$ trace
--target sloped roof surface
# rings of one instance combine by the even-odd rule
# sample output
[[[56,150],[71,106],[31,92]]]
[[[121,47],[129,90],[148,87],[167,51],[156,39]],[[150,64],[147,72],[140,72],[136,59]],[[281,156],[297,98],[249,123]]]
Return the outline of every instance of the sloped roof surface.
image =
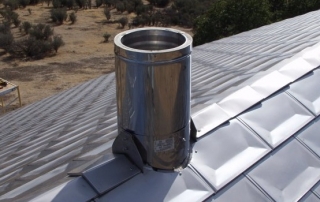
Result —
[[[15,111],[0,118],[1,135],[0,140],[0,200],[27,200],[39,195],[34,201],[52,200],[61,201],[89,201],[126,201],[134,197],[140,200],[165,201],[169,200],[184,201],[234,201],[240,197],[246,201],[319,201],[320,189],[317,183],[320,179],[320,139],[318,135],[320,104],[320,92],[319,88],[320,72],[317,68],[320,64],[320,45],[314,45],[320,41],[319,22],[320,12],[317,11],[197,47],[193,50],[192,83],[192,101],[195,136],[198,140],[193,146],[193,157],[188,167],[179,173],[163,173],[150,170],[140,173],[133,164],[121,155],[111,155],[111,147],[116,133],[116,122],[115,78],[113,73],[101,77],[54,96]],[[82,176],[70,181],[68,174]]]

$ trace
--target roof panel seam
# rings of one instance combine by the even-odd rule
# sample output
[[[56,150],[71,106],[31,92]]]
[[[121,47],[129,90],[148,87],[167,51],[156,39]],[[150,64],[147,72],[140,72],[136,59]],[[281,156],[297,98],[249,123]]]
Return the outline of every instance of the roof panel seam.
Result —
[[[248,174],[244,173],[244,175],[248,180],[250,183],[251,183],[261,192],[271,201],[276,202],[261,186],[251,178]]]

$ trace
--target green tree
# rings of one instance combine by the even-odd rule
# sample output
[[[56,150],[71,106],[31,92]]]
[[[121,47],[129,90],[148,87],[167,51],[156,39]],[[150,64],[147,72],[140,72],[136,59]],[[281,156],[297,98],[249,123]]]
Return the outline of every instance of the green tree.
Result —
[[[123,13],[125,11],[125,7],[124,3],[120,2],[116,4],[116,8],[118,12],[119,11],[121,13]]]
[[[119,19],[118,21],[120,24],[122,29],[123,28],[128,24],[128,18],[127,17],[123,17]]]
[[[29,31],[29,35],[37,40],[48,40],[53,34],[54,30],[48,25],[44,25],[46,24],[38,23],[40,24],[33,25]]]
[[[8,51],[8,50],[13,42],[14,40],[13,36],[11,32],[5,33],[0,32],[0,48],[6,50],[4,51]]]
[[[61,25],[62,23],[63,25],[63,20],[64,22],[67,18],[68,17],[67,12],[65,8],[55,8],[57,9],[53,9],[49,12],[51,13],[51,17],[52,21],[56,23]]]
[[[7,7],[8,7],[12,10],[18,9],[19,5],[19,4],[18,0],[5,0],[3,3],[4,6]]]
[[[101,0],[95,0],[96,4],[96,7],[100,7],[103,3],[103,1]]]
[[[286,3],[286,10],[284,18],[288,18],[303,14],[307,13],[308,12],[316,10],[320,8],[320,1],[318,0],[287,0]]]
[[[76,3],[79,7],[80,8],[81,8],[85,7],[86,3],[86,0],[77,0],[75,1]]]
[[[270,23],[271,13],[270,15],[269,6],[270,6],[268,0],[259,0],[261,1],[253,0],[217,0],[212,6],[207,13],[197,18],[195,25],[194,45],[198,45],[215,40],[235,34],[245,31],[253,29]]]
[[[63,41],[61,36],[53,36],[52,45],[52,46],[56,53],[57,53],[58,49],[62,46],[65,45],[64,41]]]
[[[150,3],[151,4],[158,7],[165,7],[169,4],[170,0],[148,0]]]
[[[111,15],[110,9],[106,7],[105,9],[104,7],[104,14],[108,21],[109,19],[110,21]]]
[[[69,14],[69,18],[71,22],[71,24],[74,24],[75,23],[77,19],[77,14],[76,16],[75,12],[73,12]]]
[[[25,33],[28,34],[30,29],[32,28],[32,24],[30,22],[26,21],[24,22],[23,22],[21,26],[22,30],[24,30]]]
[[[19,0],[19,5],[20,5],[24,8],[28,5],[30,4],[30,0]]]

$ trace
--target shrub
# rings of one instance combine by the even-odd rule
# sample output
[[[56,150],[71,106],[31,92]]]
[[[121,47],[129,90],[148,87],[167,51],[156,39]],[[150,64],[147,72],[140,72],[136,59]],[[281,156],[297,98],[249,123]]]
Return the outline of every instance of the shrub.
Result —
[[[102,0],[97,0],[95,1],[96,3],[96,7],[100,7],[102,4],[103,3]]]
[[[76,22],[77,18],[76,14],[73,12],[69,14],[69,18],[71,22],[71,24],[74,24]]]
[[[111,35],[109,33],[105,33],[103,36],[104,38],[104,42],[108,42]]]
[[[149,2],[153,5],[160,7],[165,7],[169,4],[170,0],[149,0]]]
[[[134,5],[130,2],[126,2],[125,5],[125,10],[129,13],[131,13],[135,11],[135,9]]]
[[[28,22],[23,22],[20,27],[27,33],[29,33],[29,36],[15,42],[11,33],[9,23],[2,22],[4,23],[0,23],[0,48],[4,49],[7,52],[11,55],[17,57],[28,57],[37,59],[42,58],[50,54],[54,51],[57,52],[60,47],[64,45],[64,43],[61,36],[53,36],[53,29],[48,25],[42,24],[32,25]]]
[[[106,16],[107,20],[110,20],[111,16],[110,10],[108,8],[104,8],[104,15]]]
[[[72,9],[75,3],[74,0],[66,0],[65,5],[67,8]]]
[[[16,28],[17,27],[19,26],[21,22],[18,18],[19,17],[14,17],[12,20],[12,21]]]
[[[117,11],[121,12],[121,13],[125,11],[125,7],[123,3],[121,2],[120,2],[116,4],[116,7]]]
[[[147,5],[138,5],[135,9],[136,14],[139,15],[140,15],[149,11],[150,9],[151,8]]]
[[[120,18],[118,22],[119,22],[122,28],[124,28],[128,23],[128,18],[127,17],[123,17],[121,18]]]
[[[75,1],[76,3],[79,7],[80,8],[81,8],[85,7],[86,3],[86,0],[77,0]]]
[[[26,21],[24,22],[23,22],[21,26],[22,30],[24,30],[25,33],[28,34],[30,29],[31,29],[32,25],[30,22]]]
[[[11,32],[6,32],[8,33],[0,33],[0,48],[1,48],[7,51],[10,47],[14,40],[13,36]]]
[[[53,7],[56,8],[60,8],[62,6],[60,0],[53,0],[52,3]]]
[[[52,9],[51,12],[51,17],[52,21],[58,24],[63,24],[63,20],[64,22],[67,18],[67,13],[65,8],[59,8],[55,9]]]
[[[53,37],[52,46],[56,53],[57,53],[58,49],[65,44],[64,41],[63,41],[61,36],[55,36]]]
[[[23,7],[24,8],[28,5],[30,4],[30,0],[19,0],[19,5]]]
[[[29,35],[37,40],[48,40],[53,34],[53,30],[49,25],[41,24],[42,23],[35,25],[29,30]]]
[[[113,6],[115,4],[115,0],[103,0],[104,5],[105,4],[109,7]]]
[[[18,9],[19,5],[18,1],[16,0],[7,0],[3,2],[3,5],[6,7],[8,7],[12,10]]]
[[[43,0],[30,0],[30,4],[34,5],[39,3]]]
[[[11,55],[18,57],[25,57],[38,58],[42,58],[52,51],[52,45],[50,41],[48,41],[38,40],[33,37],[27,37],[27,38],[17,41],[13,43],[8,51]]]
[[[10,27],[11,23],[8,21],[2,21],[4,22],[0,23],[0,33],[4,33],[5,34],[11,32]]]
[[[2,9],[1,11],[0,9],[0,14],[5,20],[6,21],[10,24],[13,23],[16,27],[19,26],[20,22],[19,17],[19,15],[13,11],[9,9]]]

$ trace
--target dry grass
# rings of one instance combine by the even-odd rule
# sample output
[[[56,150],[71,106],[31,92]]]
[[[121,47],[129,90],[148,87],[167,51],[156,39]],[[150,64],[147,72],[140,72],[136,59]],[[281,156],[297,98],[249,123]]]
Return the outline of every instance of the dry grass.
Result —
[[[14,59],[5,54],[0,57],[0,77],[5,79],[20,86],[22,101],[23,105],[27,105],[72,87],[78,84],[100,76],[114,70],[113,37],[128,28],[120,29],[118,23],[107,23],[103,12],[103,8],[94,8],[86,10],[77,10],[77,22],[71,26],[71,22],[65,22],[63,25],[57,26],[50,22],[50,14],[51,4],[48,8],[46,4],[40,4],[35,6],[29,6],[25,9],[20,9],[16,11],[19,15],[21,21],[28,21],[32,23],[47,23],[53,26],[55,34],[61,35],[66,45],[60,48],[57,54],[51,57],[38,60]],[[112,13],[111,21],[121,18],[123,15],[113,10]],[[17,28],[13,28],[12,31],[17,39],[23,37]],[[103,34],[108,32],[111,36],[108,43],[103,43],[104,39]],[[31,9],[32,13],[30,15],[27,8]],[[135,17],[131,13],[128,18]],[[183,30],[190,33],[190,30]],[[12,110],[17,107],[11,107]],[[69,13],[74,11],[67,11]]]

